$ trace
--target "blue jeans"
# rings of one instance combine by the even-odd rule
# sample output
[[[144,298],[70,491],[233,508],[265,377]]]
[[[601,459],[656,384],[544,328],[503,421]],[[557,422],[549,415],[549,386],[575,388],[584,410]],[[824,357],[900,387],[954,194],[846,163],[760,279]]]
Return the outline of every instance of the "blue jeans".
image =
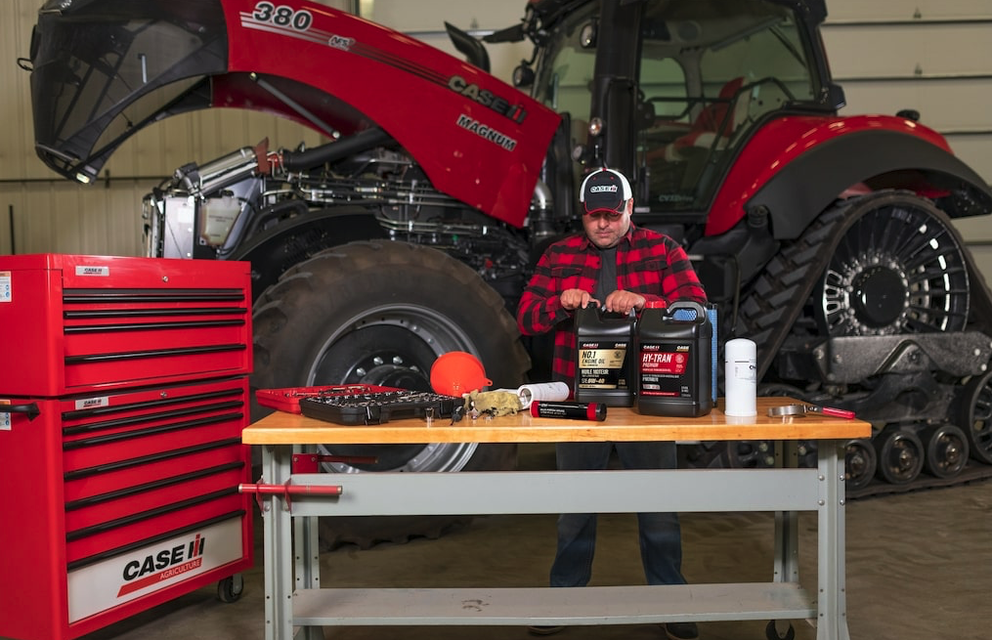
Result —
[[[623,469],[677,468],[676,447],[675,442],[626,442],[622,443],[560,443],[556,445],[557,468],[566,471],[607,469],[612,449],[616,448]],[[653,585],[687,583],[681,572],[682,555],[680,526],[677,513],[638,513],[639,542],[643,567],[648,584]],[[587,585],[590,579],[595,548],[597,515],[588,513],[560,514],[557,524],[557,553],[551,569],[550,581],[551,587],[578,587]]]

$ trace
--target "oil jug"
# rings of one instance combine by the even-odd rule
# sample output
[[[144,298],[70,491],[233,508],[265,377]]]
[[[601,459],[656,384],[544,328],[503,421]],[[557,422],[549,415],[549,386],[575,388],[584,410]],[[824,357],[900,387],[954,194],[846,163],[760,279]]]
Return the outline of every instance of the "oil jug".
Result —
[[[636,318],[633,314],[623,314],[608,312],[595,305],[590,305],[584,309],[576,309],[574,316],[574,323],[577,347],[576,373],[573,385],[573,395],[576,402],[601,403],[609,406],[630,407],[634,405],[633,355]]]
[[[637,410],[640,414],[677,417],[696,417],[708,414],[713,406],[712,384],[712,329],[706,309],[698,303],[690,301],[679,301],[666,306],[663,302],[649,302],[641,314],[636,330],[636,380]]]

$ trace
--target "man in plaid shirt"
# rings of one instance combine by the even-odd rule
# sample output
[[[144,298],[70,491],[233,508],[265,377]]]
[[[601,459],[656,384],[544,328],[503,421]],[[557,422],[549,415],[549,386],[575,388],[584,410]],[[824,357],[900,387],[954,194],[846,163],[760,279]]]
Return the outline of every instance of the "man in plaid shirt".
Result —
[[[571,389],[576,371],[576,342],[572,320],[573,312],[592,303],[622,314],[642,310],[648,300],[690,300],[706,304],[705,293],[685,251],[672,238],[651,230],[638,228],[632,223],[633,199],[629,182],[620,172],[604,168],[588,174],[580,189],[584,231],[551,244],[541,257],[518,305],[517,320],[521,333],[533,336],[555,330],[552,378],[567,382]],[[556,445],[557,465],[560,470],[606,470],[614,446],[624,469],[676,468],[677,464],[675,442],[587,443],[560,443]],[[681,536],[677,513],[638,513],[641,558],[648,584],[686,584],[681,571]],[[558,520],[557,554],[552,566],[550,582],[553,587],[583,587],[590,581],[597,524],[596,514],[561,514]],[[667,637],[680,640],[699,637],[695,623],[669,623],[663,626]],[[562,626],[529,627],[532,633],[546,635],[560,631]]]

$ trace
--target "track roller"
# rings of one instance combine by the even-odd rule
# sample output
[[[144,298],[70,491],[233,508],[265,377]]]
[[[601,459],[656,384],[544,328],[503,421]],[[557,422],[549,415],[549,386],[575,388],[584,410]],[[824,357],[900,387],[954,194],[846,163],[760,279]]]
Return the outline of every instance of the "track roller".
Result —
[[[874,441],[878,461],[876,473],[880,479],[895,485],[904,485],[910,483],[917,478],[924,466],[925,452],[921,439],[913,432],[903,428],[891,426],[885,429]]]
[[[963,429],[953,424],[947,423],[926,428],[921,434],[921,440],[926,444],[925,467],[926,471],[937,478],[951,478],[960,474],[966,466],[969,454],[969,444]]]
[[[855,491],[863,489],[870,484],[877,471],[878,463],[877,453],[869,438],[850,440],[845,447],[845,478],[847,491]]]

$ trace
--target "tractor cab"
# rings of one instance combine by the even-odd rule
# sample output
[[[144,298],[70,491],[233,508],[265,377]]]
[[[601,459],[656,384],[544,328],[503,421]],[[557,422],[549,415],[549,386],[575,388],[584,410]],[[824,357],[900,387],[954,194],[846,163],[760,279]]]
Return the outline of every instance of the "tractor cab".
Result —
[[[768,120],[792,113],[834,113],[841,100],[839,88],[826,87],[815,18],[806,24],[791,2],[767,0],[711,0],[692,2],[651,0],[630,3],[588,2],[583,8],[555,13],[556,3],[535,3],[530,14],[533,36],[539,45],[532,71],[526,62],[514,77],[521,79],[533,78],[532,95],[569,118],[573,180],[577,182],[588,168],[606,163],[627,173],[636,181],[637,203],[643,219],[649,214],[662,214],[667,222],[697,223],[704,220],[721,181],[751,133]]]

